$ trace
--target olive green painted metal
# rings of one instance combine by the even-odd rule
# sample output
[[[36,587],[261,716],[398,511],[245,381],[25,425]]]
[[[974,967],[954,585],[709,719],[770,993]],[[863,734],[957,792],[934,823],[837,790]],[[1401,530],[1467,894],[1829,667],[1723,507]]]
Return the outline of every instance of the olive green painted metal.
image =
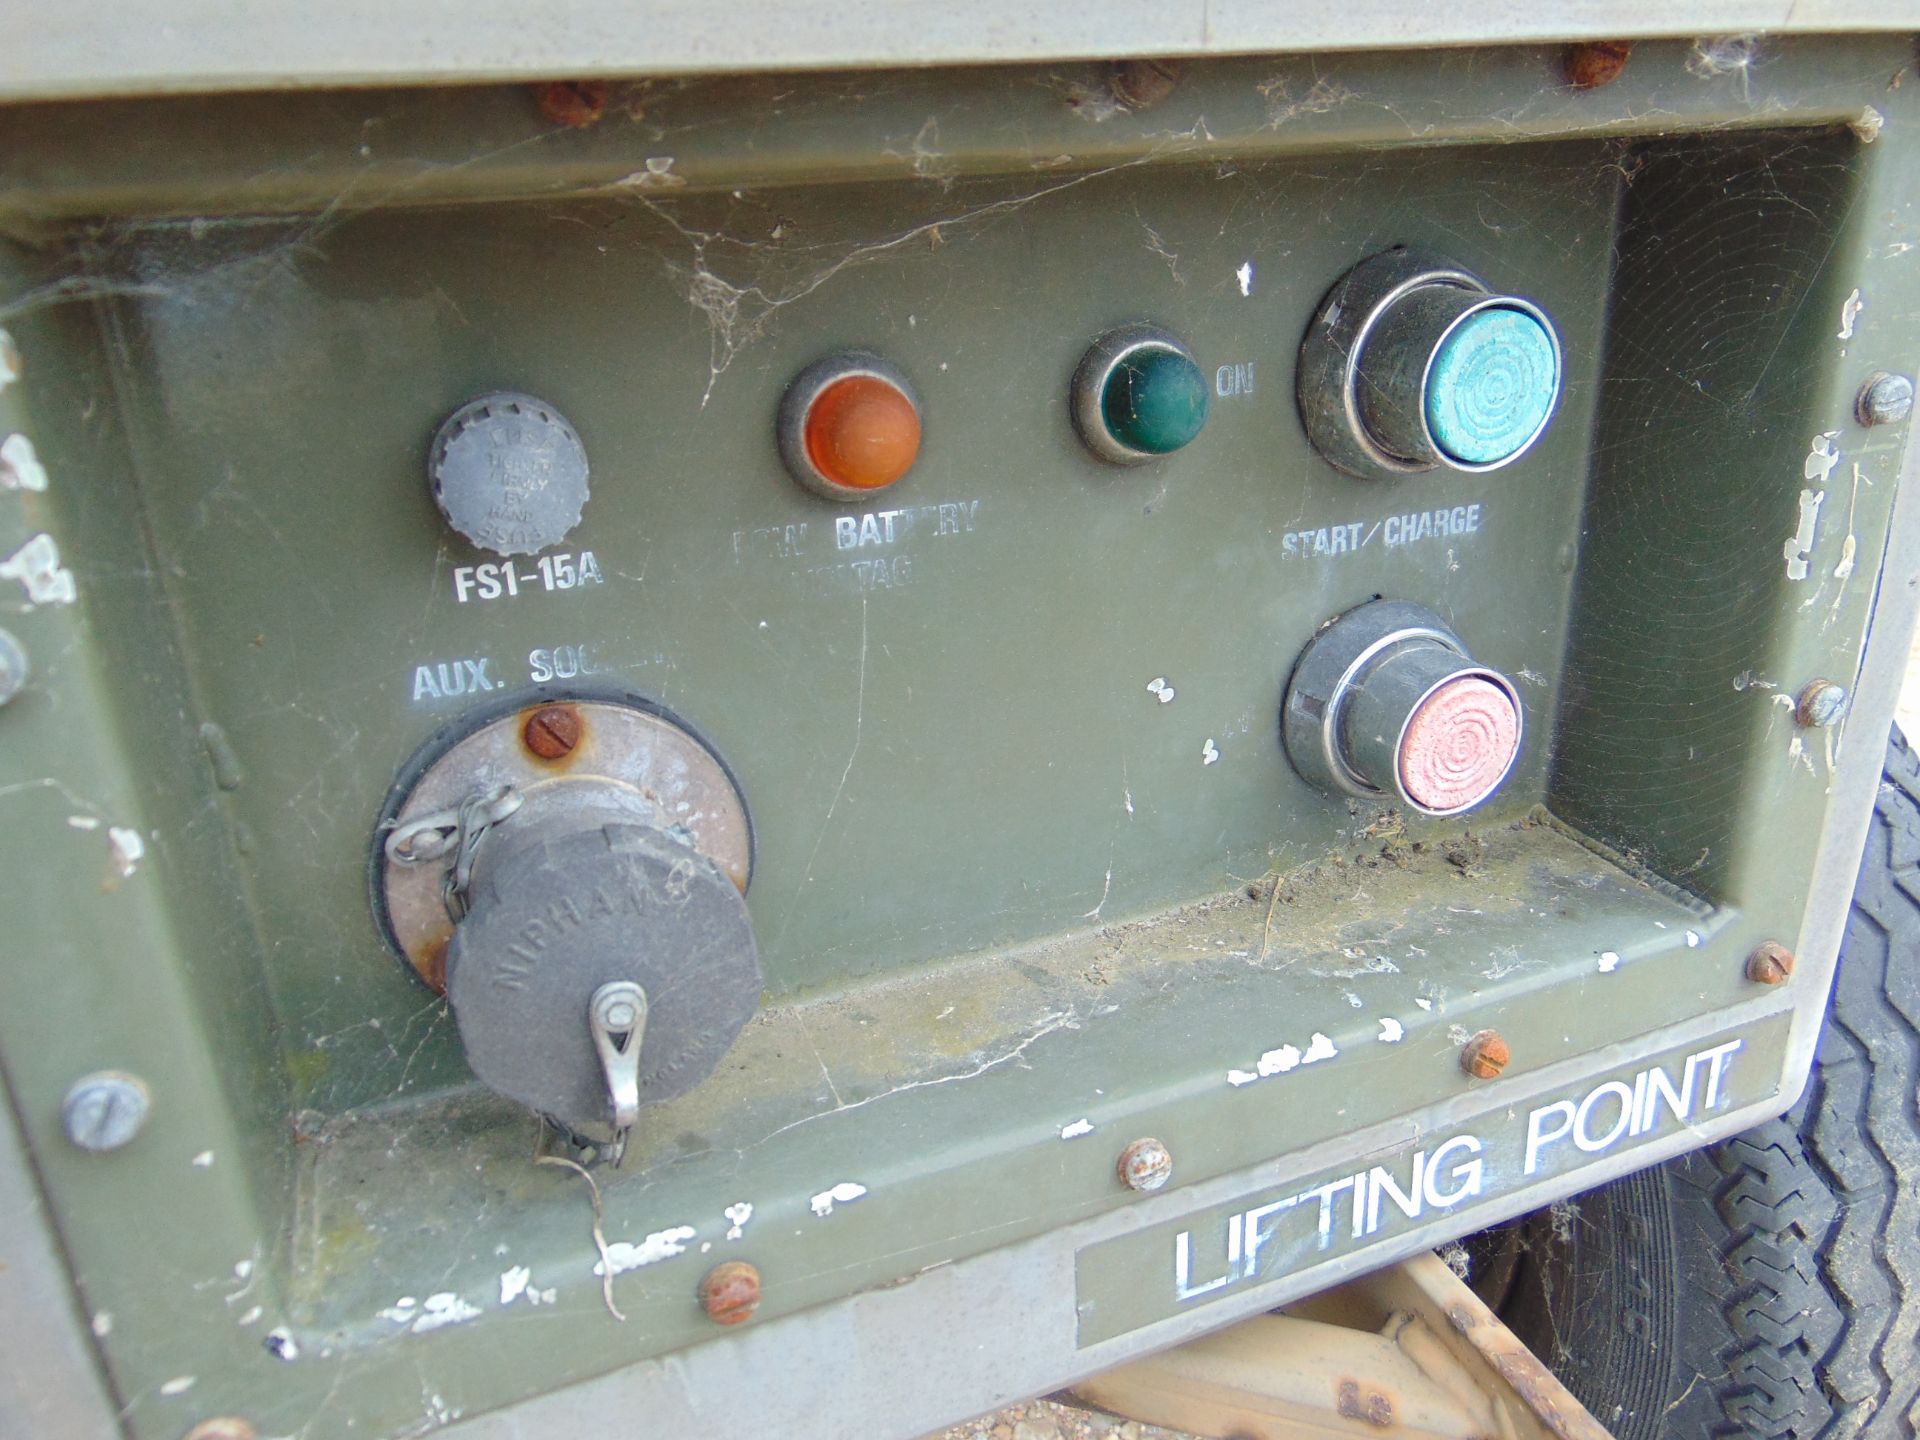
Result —
[[[265,1434],[404,1433],[715,1342],[696,1287],[718,1260],[751,1261],[763,1292],[739,1354],[870,1311],[862,1292],[1102,1238],[1349,1163],[1743,1026],[1779,1083],[1649,1136],[1648,1159],[1784,1102],[1804,1076],[1845,894],[1809,881],[1816,847],[1854,852],[1892,697],[1859,669],[1875,606],[1907,625],[1911,548],[1887,540],[1906,425],[1855,426],[1854,397],[1874,371],[1911,373],[1920,289],[1908,275],[1920,115],[1902,42],[1770,41],[1762,63],[1712,70],[1688,44],[1642,46],[1614,86],[1575,95],[1547,50],[1193,66],[1150,113],[1115,111],[1095,69],[638,86],[594,128],[553,131],[518,89],[20,107],[0,130],[0,316],[22,360],[0,397],[0,429],[32,436],[47,486],[0,486],[0,617],[30,655],[32,680],[0,714],[0,800],[10,901],[0,1029],[7,1084],[128,1430],[169,1440],[206,1415],[244,1415]],[[407,755],[474,702],[562,694],[581,670],[674,708],[725,755],[753,806],[759,849],[749,903],[768,981],[764,1007],[713,1079],[638,1124],[625,1170],[598,1174],[604,1254],[586,1182],[535,1160],[532,1119],[472,1085],[443,1006],[381,942],[366,900],[374,822]],[[1566,395],[1539,445],[1498,473],[1354,482],[1311,451],[1293,401],[1293,359],[1328,285],[1389,243],[1421,243],[1550,311],[1566,353]],[[1522,692],[1529,739],[1508,787],[1464,822],[1399,817],[1321,795],[1286,765],[1276,712],[1291,663],[1322,620],[1378,593],[1430,604]],[[465,398],[503,387],[541,394],[579,429],[594,488],[558,568],[488,597],[477,553],[443,529],[423,478],[432,428]],[[794,485],[773,442],[782,386],[820,353],[869,347],[903,368],[925,407],[921,458],[883,502],[839,507]],[[1182,335],[1216,388],[1206,429],[1177,455],[1124,470],[1087,453],[1067,416],[1073,367],[1099,334],[1144,320]],[[1081,1352],[1073,1296],[1033,1308],[1030,1341],[900,1408],[902,1431],[1072,1378],[1210,1322],[1164,1295],[1172,1272],[1144,1277],[1138,1321]],[[1605,1151],[1552,1184],[1493,1170],[1481,1203],[1294,1267],[1217,1306],[1219,1320],[1631,1163]],[[86,1155],[61,1138],[59,1102],[77,1076],[106,1068],[146,1082],[153,1115],[124,1150]],[[1114,1162],[1141,1135],[1168,1147],[1172,1183],[1136,1196]],[[1855,695],[1839,724],[1803,731],[1790,705],[1815,676]],[[1500,1080],[1468,1080],[1458,1047],[1486,1027],[1512,1045]],[[1741,965],[1768,938],[1799,955],[1791,984],[1753,987]],[[687,1358],[602,1383],[672,1389]],[[788,1428],[832,1433],[827,1399]]]

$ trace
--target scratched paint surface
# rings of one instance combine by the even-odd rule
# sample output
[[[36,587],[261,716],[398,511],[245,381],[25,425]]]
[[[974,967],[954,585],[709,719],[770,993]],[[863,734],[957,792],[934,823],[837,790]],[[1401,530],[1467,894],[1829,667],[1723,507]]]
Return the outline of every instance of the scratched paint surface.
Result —
[[[1742,1002],[1737,960],[1759,935],[1792,931],[1847,730],[1795,734],[1782,705],[1801,676],[1856,670],[1904,434],[1851,423],[1858,373],[1901,364],[1917,315],[1911,169],[1886,164],[1914,122],[1908,48],[1861,41],[1741,52],[1647,45],[1617,88],[1576,97],[1543,86],[1539,52],[1195,66],[1167,106],[1136,116],[1100,104],[1097,73],[731,83],[623,91],[617,124],[571,136],[532,125],[524,94],[317,97],[26,115],[0,138],[33,222],[147,210],[7,259],[0,434],[22,434],[0,485],[0,604],[42,665],[0,748],[0,798],[30,857],[0,1002],[0,1047],[131,1430],[171,1440],[193,1414],[245,1412],[269,1435],[415,1433],[708,1337],[692,1282],[730,1250],[767,1262],[769,1323],[1136,1203],[1112,1177],[1122,1138],[1156,1132],[1176,1151],[1173,1191],[1370,1122],[1420,1126],[1461,1093],[1457,1033],[1491,1020],[1518,1034],[1516,1070],[1644,1045],[1647,1029]],[[635,1165],[604,1179],[601,1229],[578,1175],[532,1164],[529,1118],[467,1086],[447,1019],[373,943],[357,875],[368,820],[399,755],[473,696],[601,668],[689,713],[743,770],[767,844],[752,902],[773,981],[767,1011],[713,1083],[647,1120]],[[1418,238],[1549,304],[1569,343],[1570,400],[1540,452],[1499,476],[1371,489],[1336,480],[1301,448],[1288,390],[1292,347],[1327,281],[1361,252]],[[1313,623],[1385,588],[1419,591],[1515,676],[1542,723],[1511,800],[1471,826],[1416,826],[1322,802],[1291,781],[1270,732],[1281,675]],[[596,453],[596,496],[576,537],[513,584],[439,535],[418,474],[431,422],[479,387],[547,388]],[[823,346],[883,343],[929,395],[927,455],[896,503],[837,513],[792,492],[763,443],[779,384]],[[1064,422],[1063,376],[1094,329],[1138,317],[1185,328],[1215,379],[1210,428],[1166,468],[1121,476],[1085,461]],[[168,1099],[109,1187],[57,1137],[58,1100],[81,1054],[136,1065]],[[852,1338],[889,1364],[902,1337]]]
[[[759,851],[750,905],[772,998],[794,998],[1177,903],[1317,853],[1351,817],[1294,776],[1274,739],[1277,694],[1293,658],[1320,620],[1375,593],[1419,594],[1520,683],[1534,717],[1552,714],[1572,572],[1553,558],[1576,543],[1617,170],[1598,146],[1435,150],[1413,172],[1356,161],[1136,166],[920,184],[713,193],[676,189],[550,204],[372,214],[195,236],[170,226],[119,243],[198,279],[124,305],[138,434],[154,458],[156,546],[179,594],[197,683],[250,778],[231,803],[262,841],[246,862],[270,946],[266,965],[307,1106],[329,1112],[465,1081],[454,1028],[367,923],[362,872],[372,823],[400,760],[466,705],[577,676],[663,701],[702,731],[734,765],[756,819]],[[1518,469],[1358,488],[1308,449],[1289,389],[1297,338],[1353,244],[1333,221],[1396,240],[1426,239],[1523,294],[1550,295],[1572,359],[1559,426]],[[420,474],[423,445],[444,412],[496,384],[537,392],[584,436],[595,474],[586,518],[554,555],[520,563],[514,585],[437,521]],[[914,378],[928,416],[920,462],[886,499],[847,508],[818,500],[785,477],[769,428],[784,383],[824,349],[856,344],[882,350]],[[1219,394],[1203,437],[1164,463],[1124,471],[1088,456],[1066,420],[1066,379],[1095,335],[1135,316],[1178,326]],[[1547,750],[1531,747],[1494,813],[1517,814],[1543,797]],[[539,286],[502,284],[501,256],[539,255]],[[244,306],[207,247],[249,277]]]

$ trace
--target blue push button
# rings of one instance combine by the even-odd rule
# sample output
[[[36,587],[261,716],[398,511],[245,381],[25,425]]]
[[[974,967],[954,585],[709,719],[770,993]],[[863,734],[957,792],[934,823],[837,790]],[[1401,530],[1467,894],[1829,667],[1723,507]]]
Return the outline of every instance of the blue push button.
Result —
[[[1426,422],[1436,445],[1455,463],[1478,466],[1498,464],[1524,449],[1542,429],[1556,402],[1560,384],[1558,358],[1552,336],[1534,316],[1511,308],[1491,308],[1469,315],[1447,335],[1432,359],[1424,401]]]

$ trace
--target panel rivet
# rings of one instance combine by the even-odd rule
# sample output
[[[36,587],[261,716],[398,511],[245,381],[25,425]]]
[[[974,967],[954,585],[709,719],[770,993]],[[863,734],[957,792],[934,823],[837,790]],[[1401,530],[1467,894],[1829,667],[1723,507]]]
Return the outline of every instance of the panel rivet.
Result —
[[[118,1071],[103,1071],[84,1076],[71,1087],[63,1102],[61,1112],[63,1127],[68,1140],[80,1149],[102,1153],[120,1148],[134,1139],[144,1125],[151,1104],[146,1084],[135,1076]]]
[[[1108,75],[1108,88],[1116,101],[1131,110],[1144,110],[1164,100],[1178,86],[1179,68],[1176,62],[1154,59],[1138,59],[1116,63]]]
[[[1797,724],[1809,728],[1820,728],[1834,724],[1845,713],[1849,697],[1845,688],[1836,682],[1822,678],[1812,681],[1802,688],[1796,700],[1794,714]]]
[[[1461,1064],[1464,1071],[1473,1078],[1490,1080],[1498,1077],[1510,1061],[1511,1055],[1509,1044],[1496,1030],[1487,1029],[1474,1034],[1464,1045],[1461,1054]]]
[[[1624,41],[1591,41],[1569,46],[1562,58],[1563,73],[1571,87],[1581,90],[1590,90],[1610,84],[1622,74],[1632,51],[1632,43]]]
[[[1916,386],[1910,377],[1888,372],[1875,372],[1863,385],[1856,399],[1855,413],[1858,423],[1866,427],[1899,423],[1907,419],[1913,410]]]
[[[1792,975],[1796,963],[1794,954],[1783,945],[1774,941],[1767,941],[1758,946],[1750,955],[1746,963],[1745,972],[1748,979],[1758,984],[1775,985],[1782,983]]]
[[[715,1266],[702,1280],[699,1293],[702,1306],[709,1319],[720,1325],[731,1326],[743,1323],[753,1316],[761,1301],[761,1279],[756,1267],[747,1262],[729,1261]]]
[[[226,1416],[210,1418],[199,1423],[186,1432],[182,1440],[258,1440],[258,1431],[249,1421],[238,1417]]]
[[[1173,1161],[1168,1148],[1156,1138],[1143,1137],[1128,1144],[1119,1157],[1117,1172],[1124,1183],[1134,1191],[1151,1192],[1164,1187],[1171,1178]]]

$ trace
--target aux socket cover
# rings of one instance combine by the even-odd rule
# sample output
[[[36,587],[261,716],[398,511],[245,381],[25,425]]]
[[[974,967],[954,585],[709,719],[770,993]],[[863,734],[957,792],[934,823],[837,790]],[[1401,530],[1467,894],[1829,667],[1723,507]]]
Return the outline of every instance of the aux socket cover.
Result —
[[[449,525],[477,547],[504,556],[532,554],[559,544],[580,520],[589,491],[588,455],[574,429],[553,407],[532,396],[503,392],[483,396],[460,407],[443,422],[432,443],[429,464],[430,487],[435,502]]]
[[[448,992],[469,1064],[483,1084],[581,1133],[605,1132],[613,1123],[607,1083],[589,1026],[589,1008],[599,988],[613,981],[636,981],[645,991],[647,1013],[639,1056],[639,1100],[643,1106],[678,1096],[708,1077],[758,1006],[763,981],[746,905],[738,887],[712,860],[647,824],[613,823],[545,829],[507,850],[508,829],[494,838],[502,846],[475,875],[468,913],[456,928],[448,954]]]

